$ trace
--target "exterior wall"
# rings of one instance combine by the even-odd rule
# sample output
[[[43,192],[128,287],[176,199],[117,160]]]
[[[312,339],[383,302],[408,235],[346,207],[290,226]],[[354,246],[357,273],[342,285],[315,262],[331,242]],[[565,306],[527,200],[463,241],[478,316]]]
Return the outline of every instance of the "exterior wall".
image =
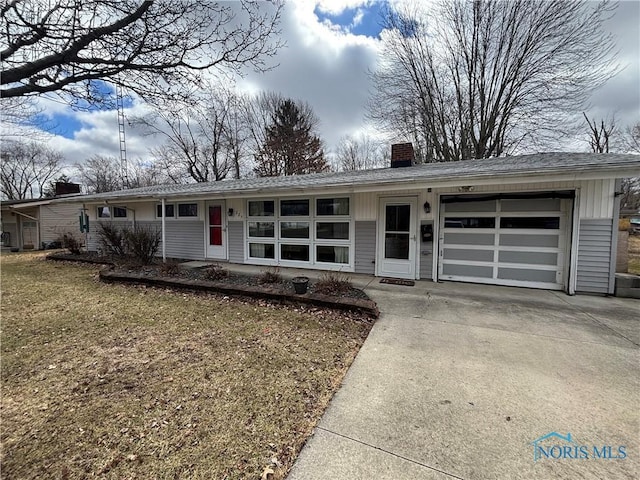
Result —
[[[612,218],[615,202],[615,183],[613,179],[551,182],[475,185],[472,193],[566,190],[578,189],[576,220],[577,249],[574,254],[577,260],[576,281],[578,291],[605,293],[609,285],[606,279],[610,272],[605,266],[611,260],[612,232]],[[334,194],[351,196],[353,208],[351,215],[354,253],[353,266],[356,273],[375,274],[377,224],[380,197],[413,196],[417,198],[417,225],[433,223],[434,235],[437,235],[438,194],[457,193],[458,187],[429,189],[425,187],[420,189]],[[170,257],[192,259],[204,259],[206,244],[205,234],[206,216],[206,200],[198,200],[198,218],[166,218],[166,255]],[[247,241],[245,229],[247,218],[246,206],[248,197],[225,198],[225,214],[232,208],[234,213],[227,218],[228,261],[236,263],[245,263]],[[433,242],[419,240],[416,268],[420,279],[431,279],[435,264],[438,260],[433,251]],[[155,201],[131,202],[125,206],[135,209],[135,221],[161,226],[161,220],[156,217],[156,205],[161,202]],[[92,224],[89,246],[95,249],[97,245],[95,237],[96,205],[90,205],[89,212]],[[259,197],[251,193],[250,198],[278,199],[292,196],[286,194],[270,195],[266,192]],[[133,213],[128,211],[128,218],[117,223],[132,225]],[[315,198],[322,195],[298,194],[294,197]],[[187,199],[166,202],[172,204],[193,202]],[[431,211],[425,213],[424,204],[430,203]],[[113,206],[123,206],[120,202]]]
[[[205,229],[204,222],[200,220],[180,220],[173,222],[166,221],[166,256],[170,258],[174,258],[200,260],[204,259],[205,243]],[[161,222],[156,222],[159,230],[161,227]]]
[[[169,258],[174,258],[200,260],[204,258],[204,222],[196,221],[167,222],[165,235],[166,239],[166,256]],[[98,222],[90,222],[90,231],[87,240],[87,249],[90,251],[99,251],[101,248],[98,235]],[[161,222],[157,220],[151,221],[136,221],[136,225],[146,227],[150,227],[161,231]],[[112,224],[122,228],[131,228],[131,221],[111,221]],[[162,242],[157,255],[161,257],[162,251]]]
[[[8,211],[2,211],[1,216],[1,224],[2,232],[8,233],[8,237],[7,242],[3,243],[3,246],[8,247],[17,247],[19,238],[18,237],[18,216]]]
[[[79,214],[80,204],[54,203],[40,206],[40,242],[54,241],[59,238],[62,234],[70,232],[77,237],[81,236],[79,228]]]
[[[233,209],[233,215],[228,218],[235,220],[240,220],[245,218],[245,211],[246,199],[242,198],[235,198],[231,199],[226,199],[226,207],[229,211],[229,209]]]
[[[584,219],[580,221],[578,247],[577,278],[576,292],[608,293],[611,255],[612,219]]]
[[[376,221],[355,221],[355,273],[371,274],[375,274],[376,242],[377,232],[376,225]]]
[[[102,249],[99,238],[98,233],[99,230],[98,221],[89,221],[89,233],[85,237],[86,243],[86,247],[88,251],[101,251]],[[129,227],[131,226],[131,223],[127,221],[110,221],[111,224],[120,228]]]
[[[229,262],[234,263],[244,263],[245,258],[244,249],[245,240],[244,239],[244,222],[240,221],[229,221],[228,224],[227,230],[228,252]]]

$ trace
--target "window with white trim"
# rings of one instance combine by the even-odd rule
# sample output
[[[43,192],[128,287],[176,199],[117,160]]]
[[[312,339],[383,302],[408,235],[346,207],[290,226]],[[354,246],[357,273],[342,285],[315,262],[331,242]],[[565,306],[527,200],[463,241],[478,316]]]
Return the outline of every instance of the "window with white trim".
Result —
[[[315,241],[315,259],[317,263],[324,264],[349,265],[350,261],[350,254],[352,248],[350,212],[350,197],[335,197],[333,198],[316,198],[316,204]]]
[[[97,207],[97,218],[101,219],[116,218],[127,218],[127,211],[126,207],[120,206],[109,206],[103,205]]]
[[[198,203],[177,203],[178,211],[177,213],[179,218],[190,217],[198,217]]]
[[[248,215],[247,227],[248,245],[247,253],[249,258],[268,262],[272,262],[276,260],[275,200],[248,200]]]
[[[350,207],[350,197],[312,197],[275,200],[265,199],[247,201],[247,255],[249,259],[263,261],[268,264],[278,264],[303,267],[317,265],[325,268],[345,269],[353,266],[353,225]]]
[[[165,218],[175,218],[175,204],[171,204],[167,203],[165,205]],[[162,204],[157,204],[156,207],[156,218],[162,218]]]

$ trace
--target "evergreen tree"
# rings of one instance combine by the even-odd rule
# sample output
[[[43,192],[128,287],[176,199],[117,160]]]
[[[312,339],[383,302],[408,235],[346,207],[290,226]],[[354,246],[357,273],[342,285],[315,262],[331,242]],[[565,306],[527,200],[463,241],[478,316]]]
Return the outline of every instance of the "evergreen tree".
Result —
[[[289,98],[278,103],[271,117],[271,124],[265,128],[265,141],[256,158],[257,164],[254,170],[258,176],[277,176],[303,174],[326,171],[330,168],[325,159],[321,139],[314,133],[318,122],[310,106],[306,104],[299,104]]]

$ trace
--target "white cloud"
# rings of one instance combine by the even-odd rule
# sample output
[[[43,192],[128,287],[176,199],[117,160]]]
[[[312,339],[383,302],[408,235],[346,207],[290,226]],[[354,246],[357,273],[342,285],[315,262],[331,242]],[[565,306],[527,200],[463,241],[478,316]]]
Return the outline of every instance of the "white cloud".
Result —
[[[321,22],[313,11],[317,3],[310,1],[288,3],[283,19],[283,34],[288,46],[279,53],[277,60],[280,66],[264,74],[251,73],[237,84],[244,90],[253,89],[273,90],[287,96],[305,101],[311,105],[321,121],[321,133],[328,147],[332,149],[342,135],[360,131],[364,121],[364,113],[371,86],[367,71],[375,67],[380,42],[372,38],[353,34]],[[331,6],[336,13],[351,5],[358,6],[368,2],[341,2]]]
[[[364,6],[364,7],[372,5],[376,1],[372,0],[321,0],[317,2],[306,2],[317,5],[318,10],[329,15],[339,15],[348,9],[353,9]]]
[[[282,35],[288,46],[282,49],[273,60],[277,67],[265,73],[248,72],[245,77],[237,81],[239,89],[253,93],[271,90],[283,95],[308,102],[319,117],[321,134],[329,150],[333,149],[343,135],[364,132],[377,136],[377,130],[365,122],[366,106],[372,86],[367,71],[375,68],[380,50],[379,40],[361,35],[355,35],[348,30],[359,23],[367,9],[373,2],[369,0],[316,1],[310,0],[299,0],[286,3],[282,23]],[[593,113],[601,116],[615,112],[621,122],[627,123],[640,120],[640,26],[640,2],[621,2],[616,15],[609,24],[609,28],[619,35],[620,63],[628,66],[592,97]],[[81,124],[71,139],[58,135],[50,137],[49,144],[62,149],[69,164],[81,162],[94,154],[119,156],[118,125],[116,111],[94,112],[74,112],[61,103],[46,98],[39,101],[49,116],[68,115]],[[164,140],[146,136],[138,129],[126,124],[127,158],[148,158],[148,147],[156,146]],[[357,10],[350,26],[340,26],[319,20],[315,8],[328,15],[339,15],[347,9]],[[136,103],[125,112],[130,117],[143,111],[144,105]],[[391,0],[400,3],[408,0]]]

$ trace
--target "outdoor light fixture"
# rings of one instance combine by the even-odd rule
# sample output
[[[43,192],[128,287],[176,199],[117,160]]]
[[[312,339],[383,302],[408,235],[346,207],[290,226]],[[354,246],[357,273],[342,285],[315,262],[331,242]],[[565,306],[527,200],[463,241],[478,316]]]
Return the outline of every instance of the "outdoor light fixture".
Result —
[[[234,213],[234,209],[233,208],[229,208],[228,211],[228,216],[231,217],[232,217]]]
[[[425,213],[428,214],[431,212],[431,207],[428,201],[424,203],[423,208]]]

